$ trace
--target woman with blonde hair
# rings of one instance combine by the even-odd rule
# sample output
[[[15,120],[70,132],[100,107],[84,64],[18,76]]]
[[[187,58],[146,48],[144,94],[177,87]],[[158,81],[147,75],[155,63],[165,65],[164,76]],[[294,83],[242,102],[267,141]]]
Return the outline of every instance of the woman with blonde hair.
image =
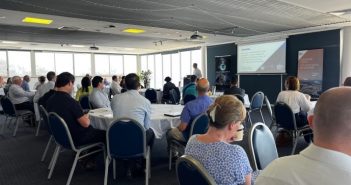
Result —
[[[297,127],[301,127],[307,125],[307,112],[311,109],[310,100],[310,96],[299,92],[300,88],[300,83],[298,78],[294,76],[290,76],[286,79],[285,84],[285,91],[281,91],[278,95],[276,102],[283,102],[287,104],[291,108],[293,113],[295,114],[295,118],[297,126]]]
[[[242,129],[243,131],[242,123],[245,119],[246,114],[246,110],[242,102],[232,95],[224,95],[217,98],[213,104],[209,108],[207,112],[210,119],[209,128],[205,134],[192,136],[189,140],[184,153],[193,157],[200,161],[207,171],[214,179],[218,185],[230,184],[232,185],[243,184],[247,185],[251,184],[251,176],[252,170],[246,153],[241,146],[230,143],[236,140],[240,140],[239,135],[242,137]]]

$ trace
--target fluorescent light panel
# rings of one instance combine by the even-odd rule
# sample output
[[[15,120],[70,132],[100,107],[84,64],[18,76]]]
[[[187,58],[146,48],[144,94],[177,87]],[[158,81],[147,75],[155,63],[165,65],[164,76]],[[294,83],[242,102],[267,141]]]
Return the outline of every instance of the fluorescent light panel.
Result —
[[[135,28],[126,28],[128,29],[124,29],[123,32],[137,34],[144,33],[145,31],[146,30]]]
[[[73,47],[82,48],[86,46],[83,45],[70,45]]]
[[[39,18],[30,17],[26,17],[21,21],[26,23],[41,24],[48,25],[52,23],[53,21],[54,20]]]
[[[14,41],[2,41],[3,44],[18,44],[18,42]]]

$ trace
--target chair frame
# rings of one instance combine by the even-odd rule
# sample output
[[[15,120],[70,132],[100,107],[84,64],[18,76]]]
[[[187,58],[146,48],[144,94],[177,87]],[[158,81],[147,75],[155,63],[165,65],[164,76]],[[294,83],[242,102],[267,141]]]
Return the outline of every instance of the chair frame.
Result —
[[[255,123],[250,129],[248,138],[249,142],[248,141],[249,149],[249,153],[251,156],[254,163],[254,170],[264,170],[258,168],[257,162],[255,154],[255,150],[253,144],[253,135],[257,127],[263,127],[268,130],[270,131],[268,136],[271,137],[272,141],[276,141],[275,140],[273,136],[272,132],[271,132],[269,127],[263,123],[259,122]],[[276,148],[276,153],[278,154],[277,150]]]
[[[291,155],[295,154],[295,152],[297,145],[298,138],[301,136],[304,136],[303,132],[308,131],[312,131],[312,129],[308,126],[310,125],[303,126],[305,127],[300,127],[298,128],[296,124],[295,116],[293,112],[290,107],[290,106],[283,102],[277,102],[275,105],[276,108],[276,104],[283,104],[283,105],[288,107],[291,113],[291,116],[293,120],[293,124],[294,129],[292,130],[288,130],[291,134],[292,132],[293,140],[293,146],[292,150]],[[278,122],[277,125],[279,125]],[[276,119],[276,116],[275,117]],[[277,120],[276,121],[277,123]]]
[[[145,178],[145,185],[149,185],[149,179],[151,178],[151,174],[150,149],[151,151],[150,146],[147,146],[146,139],[146,132],[144,128],[145,127],[142,127],[140,123],[139,124],[136,120],[129,118],[122,118],[112,121],[109,127],[106,132],[107,155],[105,161],[105,170],[104,181],[104,185],[107,185],[108,181],[108,176],[109,166],[112,160],[113,162],[113,178],[116,179],[116,163],[115,158],[112,157],[110,151],[110,143],[109,139],[110,129],[116,124],[120,124],[117,122],[132,122],[132,123],[137,125],[143,132],[143,143],[144,141],[143,148],[143,156],[146,161]]]
[[[23,119],[22,120],[23,122],[24,118],[26,118],[30,117],[31,124],[33,123],[32,120],[33,113],[31,111],[27,111],[23,110],[23,112],[19,111],[15,108],[15,106],[12,102],[8,97],[4,97],[1,99],[1,103],[5,117],[5,121],[2,128],[1,132],[1,136],[3,134],[6,123],[8,119],[9,118],[8,128],[10,126],[11,122],[12,119],[15,118],[15,128],[13,133],[13,137],[15,137],[18,129],[19,124],[18,119],[19,118]],[[4,99],[7,99],[11,104],[13,110],[15,114],[13,115],[8,114],[7,109],[5,112],[5,109],[2,103],[3,100],[4,102]]]
[[[82,146],[78,148],[74,145],[70,132],[66,123],[57,113],[51,112],[49,114],[49,125],[51,125],[50,121],[50,117],[53,116],[57,117],[60,121],[66,131],[70,146],[70,150],[72,150],[76,153],[75,157],[66,185],[69,185],[72,179],[75,168],[78,161],[78,160],[91,155],[98,152],[103,151],[104,153],[104,157],[106,156],[105,153],[105,146],[104,144],[100,142]],[[48,175],[48,179],[51,179],[52,174],[54,169],[59,155],[61,151],[64,147],[59,143],[56,141],[55,136],[53,133],[53,135],[56,143],[56,147],[49,166],[50,171]],[[82,155],[80,154],[84,151],[86,151],[95,147],[101,147],[101,149],[90,151]],[[56,130],[52,130],[54,134],[55,131]]]
[[[178,159],[176,163],[176,173],[179,185],[180,183],[179,178],[180,180],[178,169],[178,165],[182,162],[186,162],[187,164],[191,164],[191,166],[197,170],[203,177],[207,182],[208,185],[217,185],[217,184],[213,178],[207,171],[200,162],[191,156],[189,155],[184,155],[179,158]]]
[[[264,94],[263,92],[259,91],[257,92],[253,95],[250,103],[250,108],[248,112],[247,110],[248,119],[252,127],[252,124],[253,126],[251,116],[250,114],[255,111],[259,110],[261,118],[264,124],[265,122],[262,112],[262,108],[264,100],[265,95]],[[263,97],[262,102],[259,108],[254,108],[253,110],[252,106],[254,101],[256,97],[260,95],[261,93]]]
[[[179,147],[185,148],[184,144],[175,140],[172,140],[169,147],[169,171],[171,171],[172,167],[172,160],[173,154],[172,156],[173,150],[173,149],[177,149]],[[189,135],[189,139],[193,134],[194,126],[197,120],[201,118],[201,117],[205,115],[207,116],[207,113],[202,113],[196,117],[191,123],[191,124]]]
[[[47,126],[48,128],[46,129],[51,129],[49,125],[48,114],[48,113],[45,108],[41,105],[39,107],[39,111],[41,119],[40,122],[43,121],[44,121],[45,117],[47,120],[46,120],[47,122]],[[54,140],[54,138],[52,134],[50,133],[49,132],[50,136],[46,146],[43,155],[42,153],[41,162],[43,162],[45,160],[48,150],[51,144]],[[41,115],[44,114],[45,114],[45,116]]]

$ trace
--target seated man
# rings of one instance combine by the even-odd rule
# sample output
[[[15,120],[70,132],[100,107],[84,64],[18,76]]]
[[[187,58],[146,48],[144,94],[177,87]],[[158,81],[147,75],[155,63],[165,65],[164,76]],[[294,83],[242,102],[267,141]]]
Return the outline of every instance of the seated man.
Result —
[[[28,92],[24,90],[21,86],[22,82],[22,79],[18,76],[14,76],[12,79],[12,85],[10,86],[8,94],[9,98],[14,105],[17,110],[29,110],[33,112],[34,114],[34,105],[32,101],[32,100],[34,96],[35,92]]]
[[[323,93],[320,97],[315,107],[314,112],[313,120],[310,125],[314,134],[314,141],[307,148],[300,152],[300,154],[277,159],[264,169],[257,179],[256,185],[293,185],[301,184],[305,185],[326,184],[350,184],[351,167],[351,146],[349,142],[351,139],[351,116],[350,112],[351,108],[351,88],[347,87],[340,87],[331,89]]]
[[[203,78],[198,81],[196,89],[197,89],[198,95],[197,99],[194,100],[187,103],[184,107],[181,114],[181,122],[179,126],[168,131],[167,134],[167,138],[168,144],[169,144],[171,140],[175,140],[183,142],[186,142],[190,133],[190,125],[192,120],[196,117],[202,113],[206,112],[209,106],[212,104],[213,100],[208,96],[207,97],[207,93],[209,89],[209,83],[207,79]]]
[[[113,95],[120,94],[122,89],[122,88],[119,83],[118,80],[117,76],[115,75],[112,76],[111,90],[111,94]]]
[[[198,93],[197,95],[196,84],[197,77],[196,75],[192,75],[190,81],[191,79],[191,82],[185,86],[184,85],[182,92],[183,96],[183,100],[185,96],[189,94],[193,95],[197,97]]]
[[[108,108],[110,107],[110,103],[109,99],[107,95],[104,91],[104,88],[105,86],[103,82],[103,78],[100,76],[95,76],[92,80],[93,91],[92,92],[89,96],[89,100],[93,107],[94,108]]]
[[[240,88],[236,85],[238,85],[238,80],[237,76],[233,76],[231,80],[230,88],[225,90],[224,93],[224,95],[235,95],[237,94],[243,97],[244,99],[245,94],[245,90]]]
[[[23,78],[23,80],[21,86],[23,89],[24,90],[28,92],[30,92],[29,81],[30,83],[30,77],[27,75],[26,74]]]
[[[33,102],[37,103],[40,98],[45,94],[51,90],[54,89],[55,85],[56,75],[56,73],[52,71],[51,71],[49,72],[48,72],[46,76],[47,76],[48,82],[39,87],[34,97]]]
[[[84,114],[82,109],[79,103],[72,98],[71,94],[74,88],[74,81],[75,79],[73,75],[67,72],[64,72],[57,76],[56,85],[57,91],[49,99],[47,103],[47,111],[56,113],[65,120],[71,134],[73,141],[76,146],[80,146],[89,144],[97,142],[105,142],[106,138],[106,132],[102,130],[94,129],[90,124],[90,120],[87,114]]]
[[[111,102],[111,106],[113,113],[114,119],[125,117],[134,119],[144,127],[146,131],[146,143],[151,146],[152,146],[154,138],[154,132],[150,127],[150,123],[151,105],[150,101],[143,96],[139,94],[138,90],[140,87],[140,80],[138,75],[132,73],[125,76],[125,86],[127,89],[127,91],[121,94],[114,96]]]

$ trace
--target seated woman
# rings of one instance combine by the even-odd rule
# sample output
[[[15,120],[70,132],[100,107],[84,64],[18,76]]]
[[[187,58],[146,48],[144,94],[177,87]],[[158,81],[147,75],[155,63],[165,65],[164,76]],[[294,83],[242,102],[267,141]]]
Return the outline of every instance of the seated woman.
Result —
[[[82,87],[78,89],[78,90],[76,94],[76,100],[79,101],[81,97],[89,95],[91,93],[93,89],[91,85],[90,77],[86,76],[82,78],[81,83]]]
[[[297,127],[301,127],[307,125],[307,112],[311,109],[310,100],[310,96],[299,92],[300,87],[300,83],[297,77],[291,76],[290,76],[286,79],[285,84],[285,91],[281,91],[278,95],[276,102],[283,102],[290,106],[290,107],[295,115],[295,116]]]
[[[164,80],[166,81],[166,82],[163,87],[163,92],[162,103],[168,102],[171,99],[170,90],[174,89],[176,87],[174,83],[171,82],[171,78],[167,76]]]
[[[239,185],[240,184],[250,185],[252,180],[251,174],[252,170],[247,155],[241,146],[230,143],[236,140],[237,135],[240,131],[242,121],[245,120],[246,110],[242,102],[232,95],[224,95],[217,98],[214,103],[209,108],[207,112],[210,118],[210,122],[208,132],[202,135],[195,135],[190,138],[185,149],[185,154],[193,157],[200,161],[207,171],[214,179],[218,185],[231,184]]]

